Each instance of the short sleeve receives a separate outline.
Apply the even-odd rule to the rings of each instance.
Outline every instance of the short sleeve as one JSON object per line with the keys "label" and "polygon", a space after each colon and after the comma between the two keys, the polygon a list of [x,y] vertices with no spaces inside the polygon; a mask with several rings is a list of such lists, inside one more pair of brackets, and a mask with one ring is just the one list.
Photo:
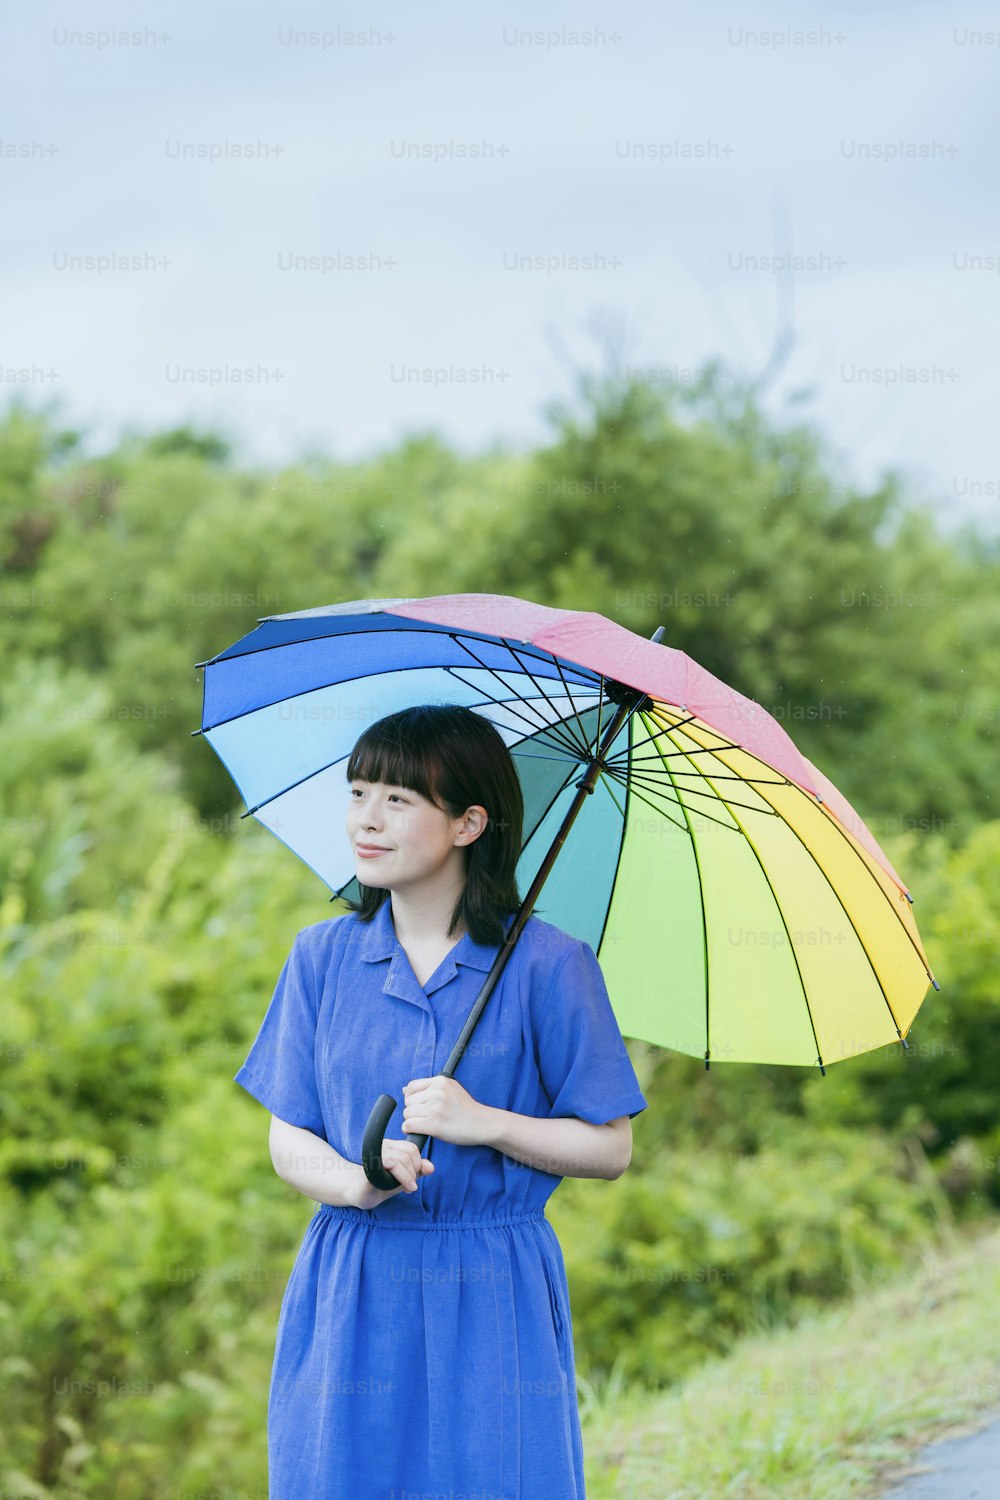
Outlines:
{"label": "short sleeve", "polygon": [[325,1128],[316,1079],[315,1052],[318,1009],[318,994],[314,969],[299,932],[280,974],[274,993],[249,1054],[233,1079],[272,1113],[288,1123],[307,1129],[325,1138]]}
{"label": "short sleeve", "polygon": [[536,985],[531,1001],[535,1043],[542,1084],[551,1104],[550,1117],[576,1117],[600,1125],[625,1115],[633,1117],[648,1107],[611,1005],[603,974],[592,947],[579,941],[560,963],[551,984]]}

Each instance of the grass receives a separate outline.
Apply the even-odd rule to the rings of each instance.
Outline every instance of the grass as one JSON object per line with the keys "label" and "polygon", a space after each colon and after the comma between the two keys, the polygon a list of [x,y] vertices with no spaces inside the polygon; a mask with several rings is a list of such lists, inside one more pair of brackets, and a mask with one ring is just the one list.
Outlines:
{"label": "grass", "polygon": [[675,1389],[660,1393],[619,1390],[613,1380],[598,1394],[584,1386],[581,1400],[588,1500],[861,1500],[873,1500],[899,1479],[909,1457],[929,1440],[969,1430],[1000,1414],[1000,1365],[995,1312],[1000,1297],[1000,1229],[991,1226],[963,1236],[948,1253],[927,1254],[918,1271],[896,1281],[857,1292],[851,1300],[786,1330],[747,1338],[725,1359],[713,1359]]}

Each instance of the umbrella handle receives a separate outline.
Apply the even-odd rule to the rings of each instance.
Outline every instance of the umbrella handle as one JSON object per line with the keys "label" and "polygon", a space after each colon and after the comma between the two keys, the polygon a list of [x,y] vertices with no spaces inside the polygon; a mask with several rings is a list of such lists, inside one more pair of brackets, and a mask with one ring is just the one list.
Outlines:
{"label": "umbrella handle", "polygon": [[[377,1188],[387,1191],[398,1188],[402,1185],[382,1164],[382,1143],[388,1123],[397,1106],[397,1100],[391,1095],[383,1092],[374,1105],[365,1128],[362,1144],[362,1164],[368,1181]],[[426,1134],[407,1134],[406,1139],[414,1144],[422,1152],[428,1138]]]}

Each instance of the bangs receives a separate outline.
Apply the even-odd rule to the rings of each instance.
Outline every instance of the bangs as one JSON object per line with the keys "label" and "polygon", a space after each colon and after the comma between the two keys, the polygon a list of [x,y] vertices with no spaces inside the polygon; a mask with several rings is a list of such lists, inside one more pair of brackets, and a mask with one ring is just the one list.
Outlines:
{"label": "bangs", "polygon": [[379,726],[375,726],[358,741],[347,762],[346,777],[348,782],[358,779],[368,782],[411,789],[431,802],[438,803],[440,799],[437,791],[441,772],[440,760],[429,745],[414,742],[418,738],[411,732],[405,738],[379,731]]}

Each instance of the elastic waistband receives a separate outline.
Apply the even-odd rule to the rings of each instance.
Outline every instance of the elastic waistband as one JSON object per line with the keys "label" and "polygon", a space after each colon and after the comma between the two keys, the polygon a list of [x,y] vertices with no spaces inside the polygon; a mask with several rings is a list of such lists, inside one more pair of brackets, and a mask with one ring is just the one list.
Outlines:
{"label": "elastic waistband", "polygon": [[420,1231],[492,1229],[531,1222],[547,1222],[544,1209],[515,1215],[490,1217],[481,1219],[448,1219],[424,1217],[415,1217],[411,1222],[379,1217],[377,1210],[364,1210],[346,1205],[318,1204],[315,1217],[322,1215],[337,1220],[390,1230],[416,1230]]}

